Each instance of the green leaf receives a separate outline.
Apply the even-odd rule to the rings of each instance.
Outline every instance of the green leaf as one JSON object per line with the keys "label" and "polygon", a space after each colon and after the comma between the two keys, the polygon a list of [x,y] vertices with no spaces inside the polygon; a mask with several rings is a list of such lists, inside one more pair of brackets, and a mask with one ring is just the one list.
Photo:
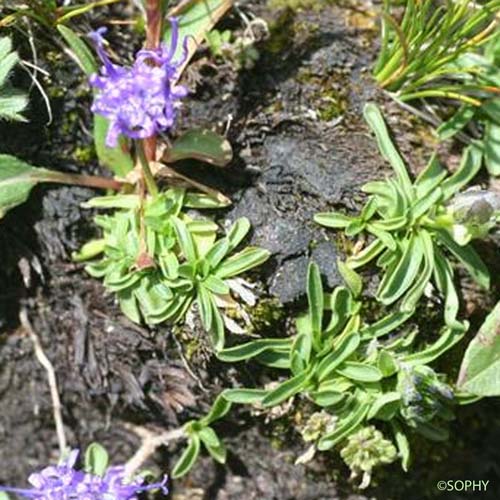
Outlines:
{"label": "green leaf", "polygon": [[423,243],[417,235],[412,235],[405,245],[402,257],[391,266],[386,272],[380,284],[377,294],[378,299],[385,305],[389,305],[401,297],[412,284],[420,269],[424,254]]}
{"label": "green leaf", "polygon": [[335,348],[335,349],[323,358],[315,371],[316,376],[320,382],[324,380],[342,363],[351,356],[351,354],[355,352],[360,343],[360,336],[357,332],[343,338]]}
{"label": "green leaf", "polygon": [[405,434],[402,430],[400,424],[393,419],[390,423],[392,427],[395,439],[399,454],[401,458],[402,464],[402,468],[406,473],[409,468],[411,458],[409,441]]}
{"label": "green leaf", "polygon": [[108,147],[105,143],[109,125],[108,121],[102,115],[94,114],[94,127],[93,132],[96,151],[99,161],[102,165],[108,168],[119,177],[125,178],[128,173],[133,170],[134,166],[128,145],[128,141],[122,136],[119,137],[119,142],[117,146],[112,148]]}
{"label": "green leaf", "polygon": [[109,457],[107,452],[103,446],[98,443],[94,442],[89,445],[86,450],[84,463],[85,471],[94,475],[100,476],[102,477],[105,473],[109,463]]}
{"label": "green leaf", "polygon": [[493,176],[500,176],[500,125],[491,121],[488,121],[485,126],[484,139],[483,138],[484,156],[484,161],[489,173]]}
{"label": "green leaf", "polygon": [[172,217],[172,221],[175,231],[177,235],[179,245],[185,257],[188,262],[194,264],[197,260],[197,256],[196,247],[194,243],[193,238],[191,234],[188,230],[186,224],[177,217]]}
{"label": "green leaf", "polygon": [[482,396],[500,396],[500,301],[488,316],[476,336],[470,343],[466,351],[461,365],[460,372],[457,383],[459,389],[473,395]]}
{"label": "green leaf", "polygon": [[471,145],[465,149],[460,165],[456,172],[441,184],[441,188],[443,192],[443,199],[447,200],[470,182],[475,176],[481,167],[482,161],[482,151],[475,145]]}
{"label": "green leaf", "polygon": [[474,117],[478,108],[464,103],[450,119],[440,125],[436,131],[440,140],[443,141],[452,137],[466,126]]}
{"label": "green leaf", "polygon": [[419,200],[426,198],[434,189],[438,187],[443,180],[448,176],[447,172],[440,163],[436,153],[432,155],[432,158],[424,169],[418,176],[415,182],[416,192],[416,198]]}
{"label": "green leaf", "polygon": [[116,195],[95,197],[81,204],[81,206],[85,208],[101,208],[128,209],[130,210],[138,208],[140,203],[140,197],[135,194],[114,194]]}
{"label": "green leaf", "polygon": [[337,373],[350,379],[362,382],[376,382],[382,379],[383,375],[381,371],[374,366],[369,365],[357,362],[345,361],[341,366],[336,369]]}
{"label": "green leaf", "polygon": [[326,213],[319,213],[314,216],[314,221],[319,224],[326,227],[333,228],[344,228],[348,226],[352,222],[353,218],[340,213],[334,212]]}
{"label": "green leaf", "polygon": [[227,139],[212,131],[200,129],[191,129],[179,137],[173,142],[172,146],[168,148],[163,158],[164,163],[171,163],[186,159],[196,159],[214,165],[222,167],[228,164],[232,159],[232,149]]}
{"label": "green leaf", "polygon": [[225,295],[229,293],[230,289],[228,285],[222,280],[216,276],[210,275],[205,279],[203,283],[206,288],[211,292],[218,295]]}
{"label": "green leaf", "polygon": [[324,304],[324,300],[323,289],[319,267],[314,263],[310,263],[308,267],[307,288],[307,293],[309,309],[309,313],[312,330],[314,334],[320,334],[322,331],[322,324]]}
{"label": "green leaf", "polygon": [[310,376],[309,372],[303,372],[280,384],[279,386],[264,397],[261,404],[265,407],[271,407],[279,404],[295,395],[305,388]]}
{"label": "green leaf", "polygon": [[365,265],[370,262],[376,257],[384,250],[385,246],[382,241],[378,239],[374,239],[371,243],[358,253],[352,256],[347,259],[346,264],[352,268],[350,269],[356,269]]}
{"label": "green leaf", "polygon": [[291,347],[293,338],[285,338],[283,339],[260,339],[236,346],[224,349],[218,352],[217,355],[218,359],[227,362],[236,362],[246,360],[254,357],[266,351],[271,351],[275,350],[284,351],[289,351]]}
{"label": "green leaf", "polygon": [[213,245],[205,255],[205,259],[210,263],[211,268],[216,268],[224,258],[230,250],[230,246],[228,238],[222,238]]}
{"label": "green leaf", "polygon": [[224,417],[230,410],[232,405],[230,401],[224,397],[224,393],[220,393],[217,397],[213,404],[209,413],[200,420],[200,423],[204,426],[210,425],[211,423]]}
{"label": "green leaf", "polygon": [[14,67],[19,61],[19,57],[16,51],[12,51],[12,43],[10,38],[6,37],[0,37],[0,89],[5,84],[10,73]]}
{"label": "green leaf", "polygon": [[216,274],[220,279],[229,278],[241,274],[265,262],[270,257],[270,252],[261,248],[253,247],[248,247],[240,252],[224,260],[217,270]]}
{"label": "green leaf", "polygon": [[199,455],[200,451],[200,438],[197,434],[190,436],[187,446],[179,459],[175,465],[172,471],[172,478],[176,479],[181,477],[188,473],[193,466]]}
{"label": "green leaf", "polygon": [[391,139],[381,112],[378,106],[373,103],[368,103],[365,107],[363,113],[366,121],[376,136],[380,152],[386,160],[390,163],[394,170],[406,196],[410,199],[412,198],[412,185],[404,162]]}
{"label": "green leaf", "polygon": [[89,76],[99,71],[99,67],[91,51],[88,46],[79,35],[66,26],[60,25],[56,27],[68,45],[73,55],[75,60],[88,77]]}
{"label": "green leaf", "polygon": [[38,184],[44,182],[53,182],[54,173],[46,169],[35,167],[12,156],[0,154],[0,219],[5,215],[7,211],[23,203],[27,200],[32,189]]}
{"label": "green leaf", "polygon": [[197,293],[197,301],[202,322],[203,326],[206,331],[210,331],[212,326],[212,308],[210,296],[210,292],[202,285],[198,286]]}
{"label": "green leaf", "polygon": [[238,389],[227,389],[223,391],[222,396],[228,401],[232,403],[241,404],[251,404],[260,403],[263,399],[269,392],[268,390],[261,389],[243,388]]}
{"label": "green leaf", "polygon": [[[179,73],[180,74],[204,39],[207,34],[218,21],[229,9],[232,5],[232,0],[192,0],[183,2],[169,11],[168,17],[179,17],[179,40],[188,39],[187,47],[188,49],[187,57],[183,64]],[[178,62],[182,57],[183,51],[183,44],[179,43],[172,60]],[[166,29],[163,39],[170,46],[172,32],[168,22],[166,25]]]}
{"label": "green leaf", "polygon": [[229,251],[234,250],[243,240],[248,233],[251,227],[250,221],[245,217],[241,217],[234,222],[231,227],[227,235],[229,243]]}
{"label": "green leaf", "polygon": [[0,88],[0,119],[11,121],[26,122],[27,120],[20,114],[24,111],[28,104],[28,100],[27,96],[16,90],[4,90]]}
{"label": "green leaf", "polygon": [[446,231],[442,230],[437,232],[439,238],[444,244],[462,264],[477,283],[485,289],[489,289],[490,285],[490,276],[487,267],[471,245],[461,246],[457,243],[453,239]]}
{"label": "green leaf", "polygon": [[333,432],[323,435],[318,442],[318,450],[325,451],[330,449],[344,439],[356,429],[364,420],[371,406],[365,403],[364,399],[360,399],[356,398],[354,404],[346,418],[341,421]]}
{"label": "green leaf", "polygon": [[297,335],[292,345],[290,356],[291,363],[290,363],[292,371],[295,375],[305,370],[309,363],[311,355],[312,347],[312,340],[310,334],[302,333]]}
{"label": "green leaf", "polygon": [[335,405],[341,402],[346,398],[346,394],[339,392],[331,390],[319,390],[311,392],[310,391],[309,395],[314,402],[318,405],[322,407],[327,407]]}
{"label": "green leaf", "polygon": [[227,454],[226,448],[220,440],[215,432],[210,427],[206,427],[199,432],[199,436],[206,448],[210,455],[219,463],[224,464],[226,460]]}
{"label": "green leaf", "polygon": [[446,326],[440,334],[439,338],[435,342],[419,352],[405,355],[400,358],[402,362],[412,365],[428,364],[438,358],[462,339],[467,328],[461,327],[457,328]]}
{"label": "green leaf", "polygon": [[400,405],[400,401],[401,395],[397,392],[388,392],[381,395],[375,399],[371,406],[366,419],[372,419],[374,418],[382,420],[389,421],[394,417],[398,410]]}
{"label": "green leaf", "polygon": [[345,263],[339,259],[337,261],[337,266],[340,274],[344,280],[346,284],[351,291],[354,297],[359,297],[362,291],[363,286],[363,282],[361,276],[355,271],[346,263]]}
{"label": "green leaf", "polygon": [[408,312],[396,311],[398,312],[391,313],[374,323],[363,328],[361,332],[363,339],[377,338],[387,334],[394,330],[409,319],[414,312]]}

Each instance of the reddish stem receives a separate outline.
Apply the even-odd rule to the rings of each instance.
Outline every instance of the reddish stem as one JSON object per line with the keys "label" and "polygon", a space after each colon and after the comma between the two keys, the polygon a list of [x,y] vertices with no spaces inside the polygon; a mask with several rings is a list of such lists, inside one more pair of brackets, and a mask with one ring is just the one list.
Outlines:
{"label": "reddish stem", "polygon": [[[154,49],[159,46],[162,32],[163,20],[162,0],[146,0],[146,40],[145,47],[148,49]],[[156,136],[154,136],[144,140],[144,149],[145,155],[148,161],[156,161],[156,145],[157,141]]]}
{"label": "reddish stem", "polygon": [[44,180],[51,182],[65,184],[83,186],[104,189],[110,189],[118,191],[123,187],[123,183],[113,179],[98,176],[84,175],[52,171],[44,176]]}

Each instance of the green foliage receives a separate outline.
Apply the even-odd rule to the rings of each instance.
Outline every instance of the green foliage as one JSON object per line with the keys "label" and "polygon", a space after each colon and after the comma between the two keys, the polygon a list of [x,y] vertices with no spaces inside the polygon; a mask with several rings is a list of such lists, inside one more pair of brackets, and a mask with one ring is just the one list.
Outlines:
{"label": "green foliage", "polygon": [[3,7],[8,14],[4,17],[0,19],[0,27],[14,24],[17,20],[27,19],[38,23],[46,28],[52,28],[57,25],[64,23],[73,18],[84,14],[96,8],[118,2],[119,0],[97,0],[89,2],[83,2],[70,5],[59,5],[56,0],[27,0],[24,2],[18,2],[10,0],[5,0],[5,4]]}
{"label": "green foliage", "polygon": [[400,22],[393,17],[393,1],[384,0],[384,11],[382,16],[381,49],[373,72],[377,81],[383,88],[395,93],[403,101],[425,97],[441,97],[455,99],[477,105],[481,103],[480,95],[489,95],[487,74],[478,73],[478,68],[476,64],[457,65],[455,64],[462,55],[478,48],[490,38],[496,23],[495,17],[500,7],[500,0],[490,0],[485,2],[478,8],[467,0],[437,3],[433,0],[423,0],[419,2],[408,0],[404,1],[404,14]]}
{"label": "green foliage", "polygon": [[20,61],[17,52],[12,50],[12,43],[9,37],[0,37],[0,120],[19,121],[27,121],[21,114],[27,106],[28,102],[27,96],[23,93],[12,88],[9,84],[8,79],[14,66]]}
{"label": "green foliage", "polygon": [[381,113],[375,105],[370,104],[365,107],[365,118],[376,135],[380,151],[393,168],[395,176],[382,181],[369,182],[361,189],[370,196],[359,216],[349,216],[338,213],[322,213],[315,216],[316,222],[330,228],[343,228],[348,236],[367,234],[373,238],[363,250],[347,259],[344,267],[351,268],[351,275],[359,268],[373,261],[384,271],[376,296],[382,304],[391,305],[398,301],[400,313],[412,313],[431,281],[445,299],[445,323],[453,329],[466,329],[457,322],[458,302],[457,294],[453,281],[453,269],[448,257],[451,253],[481,286],[488,289],[490,280],[486,267],[469,242],[470,238],[461,238],[457,243],[452,236],[463,219],[457,211],[447,206],[464,186],[475,176],[481,165],[481,151],[473,145],[465,150],[460,167],[450,176],[434,156],[413,183],[410,178],[403,160],[391,140]]}
{"label": "green foliage", "polygon": [[458,388],[472,395],[479,396],[500,396],[500,304],[499,302],[487,318],[476,336],[469,345],[463,359],[457,384]]}
{"label": "green foliage", "polygon": [[[211,333],[214,347],[219,350],[224,344],[224,317],[220,310],[239,307],[231,295],[231,282],[241,274],[263,263],[270,256],[266,250],[248,246],[240,252],[234,253],[249,231],[250,225],[247,219],[243,218],[236,221],[224,237],[217,237],[218,229],[217,225],[205,219],[192,219],[186,215],[186,208],[203,205],[204,195],[189,193],[180,188],[172,188],[142,203],[137,195],[126,195],[97,198],[89,202],[86,206],[117,209],[110,215],[96,216],[96,223],[103,229],[103,238],[89,250],[92,258],[100,249],[104,252],[101,259],[90,264],[85,268],[92,276],[102,278],[106,287],[116,293],[122,310],[129,318],[136,322],[144,321],[151,325],[166,322],[174,323],[184,318],[188,310],[196,303],[205,329]],[[84,259],[86,255],[78,255],[78,259]]]}
{"label": "green foliage", "polygon": [[[457,110],[455,114],[440,126],[437,131],[439,138],[443,140],[454,136],[466,128],[473,120],[483,126],[482,149],[484,162],[490,174],[494,176],[500,176],[500,97],[483,100],[480,106],[464,104]],[[472,66],[480,69],[481,78],[493,89],[500,89],[500,30],[497,30],[496,35],[490,40],[481,53],[466,53],[456,61],[455,66],[460,69]]]}
{"label": "green foliage", "polygon": [[25,202],[34,186],[41,182],[51,182],[53,173],[48,170],[32,166],[10,155],[0,155],[0,219],[4,216],[6,212],[16,206]]}
{"label": "green foliage", "polygon": [[85,471],[92,474],[100,476],[104,475],[109,464],[109,457],[107,452],[103,446],[96,442],[90,444],[87,448],[85,453],[84,466]]}
{"label": "green foliage", "polygon": [[[278,339],[259,339],[219,351],[217,355],[222,360],[232,362],[254,359],[265,365],[281,368],[288,376],[276,386],[269,389],[227,389],[219,396],[230,403],[257,404],[265,409],[277,406],[292,398],[312,402],[317,410],[308,420],[302,432],[305,441],[313,443],[315,449],[325,451],[347,442],[342,455],[354,472],[364,472],[364,483],[368,482],[372,467],[382,463],[388,463],[396,458],[395,447],[373,429],[357,432],[373,421],[389,422],[394,429],[394,436],[404,467],[408,465],[410,455],[407,434],[413,430],[434,441],[446,435],[446,422],[452,418],[453,390],[445,383],[443,375],[439,375],[427,365],[453,346],[464,335],[462,330],[445,329],[437,339],[426,345],[415,346],[416,332],[400,326],[409,316],[402,317],[395,313],[370,324],[363,321],[363,304],[346,287],[338,287],[330,294],[324,290],[317,265],[313,263],[309,266],[307,283],[308,313],[297,318],[297,332],[292,338]],[[353,453],[353,443],[367,432],[372,436],[367,442],[366,462],[360,463],[360,457]]]}

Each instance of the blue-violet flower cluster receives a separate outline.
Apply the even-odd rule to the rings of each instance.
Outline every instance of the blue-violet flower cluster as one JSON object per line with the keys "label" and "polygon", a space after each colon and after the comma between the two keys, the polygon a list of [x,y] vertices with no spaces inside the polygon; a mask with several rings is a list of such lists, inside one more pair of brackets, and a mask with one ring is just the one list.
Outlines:
{"label": "blue-violet flower cluster", "polygon": [[187,46],[184,42],[184,52],[180,60],[174,61],[179,39],[179,28],[177,19],[171,19],[172,35],[170,47],[163,43],[156,49],[143,49],[138,52],[132,67],[126,67],[113,64],[105,52],[103,35],[107,28],[101,28],[88,35],[95,43],[98,54],[103,63],[100,73],[90,76],[90,84],[98,90],[94,99],[92,111],[103,116],[109,120],[109,126],[106,142],[107,147],[115,147],[121,134],[134,139],[145,139],[173,127],[176,116],[176,111],[180,104],[180,99],[188,95],[185,87],[176,85],[180,68],[187,57]]}
{"label": "blue-violet flower cluster", "polygon": [[135,477],[129,480],[125,475],[125,470],[123,466],[109,467],[104,474],[100,476],[75,469],[75,465],[80,451],[74,449],[69,455],[66,461],[59,465],[46,467],[42,471],[32,474],[28,479],[33,488],[28,489],[0,487],[0,491],[9,492],[36,500],[137,500],[137,495],[142,492],[155,489],[161,489],[164,494],[168,493],[166,485],[167,480],[166,475],[162,482],[151,484],[144,484],[143,477]]}

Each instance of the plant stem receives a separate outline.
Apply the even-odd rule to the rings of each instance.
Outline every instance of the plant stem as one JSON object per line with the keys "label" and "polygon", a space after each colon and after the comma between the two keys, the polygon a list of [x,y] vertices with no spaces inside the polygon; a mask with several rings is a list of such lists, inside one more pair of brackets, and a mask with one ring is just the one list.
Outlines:
{"label": "plant stem", "polygon": [[118,191],[123,187],[124,183],[113,179],[97,176],[85,175],[51,171],[47,171],[43,176],[43,180],[46,182],[52,182],[56,183],[74,185],[105,189],[110,189]]}
{"label": "plant stem", "polygon": [[[163,21],[166,2],[165,0],[146,0],[145,4],[146,10],[146,38],[145,47],[148,49],[156,49],[159,45],[163,30]],[[153,136],[144,140],[144,149],[145,155],[148,161],[156,161],[156,136]]]}
{"label": "plant stem", "polygon": [[159,194],[159,190],[155,181],[149,165],[150,161],[147,156],[145,150],[145,141],[138,140],[136,143],[136,148],[138,157],[141,164],[143,174],[147,189],[152,196],[155,197]]}

